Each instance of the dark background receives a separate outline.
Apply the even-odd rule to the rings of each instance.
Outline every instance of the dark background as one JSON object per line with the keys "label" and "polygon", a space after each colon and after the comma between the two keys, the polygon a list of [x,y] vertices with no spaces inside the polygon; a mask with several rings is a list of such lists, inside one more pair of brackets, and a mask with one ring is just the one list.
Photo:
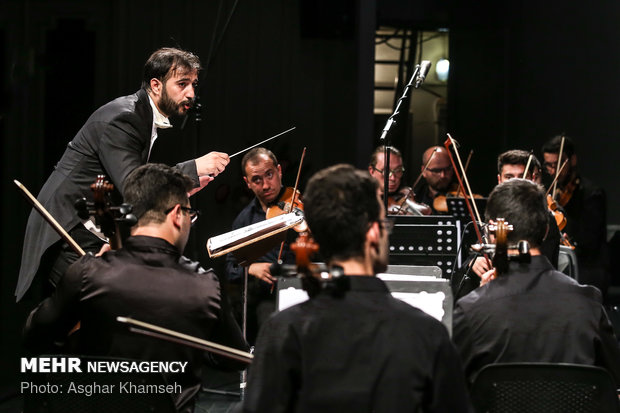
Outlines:
{"label": "dark background", "polygon": [[[448,131],[460,141],[464,150],[475,149],[476,157],[468,172],[474,191],[487,194],[495,183],[497,153],[511,148],[534,149],[536,154],[547,137],[564,132],[576,139],[581,171],[608,191],[608,224],[620,223],[620,213],[614,208],[620,197],[616,184],[619,119],[620,27],[620,3],[613,1],[552,1],[490,2],[398,1],[225,0],[193,1],[52,0],[28,1],[5,0],[0,3],[0,114],[2,215],[0,316],[2,386],[17,382],[20,330],[31,303],[15,304],[14,295],[25,225],[30,208],[11,181],[17,178],[36,195],[68,143],[93,110],[113,98],[135,92],[139,88],[143,63],[152,51],[161,46],[178,46],[200,55],[204,68],[200,78],[201,119],[174,119],[175,129],[161,131],[150,160],[173,164],[213,150],[232,153],[295,125],[297,130],[268,144],[283,163],[285,184],[293,186],[302,149],[308,147],[301,176],[301,189],[314,171],[343,161],[364,168],[378,139],[373,118],[373,81],[374,33],[378,24],[405,25],[419,30],[449,27],[451,71],[448,87]],[[223,259],[209,260],[204,247],[207,238],[228,231],[233,219],[249,198],[240,175],[239,158],[233,158],[227,170],[191,201],[203,213],[185,253],[222,273]],[[405,159],[405,163],[419,169],[419,159]]]}

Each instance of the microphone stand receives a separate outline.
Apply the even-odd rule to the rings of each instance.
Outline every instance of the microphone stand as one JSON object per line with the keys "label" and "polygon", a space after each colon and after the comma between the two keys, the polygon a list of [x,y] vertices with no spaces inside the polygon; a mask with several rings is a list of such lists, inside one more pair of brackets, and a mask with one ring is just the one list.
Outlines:
{"label": "microphone stand", "polygon": [[417,89],[422,85],[429,70],[431,65],[431,61],[425,60],[416,65],[413,73],[408,83],[405,87],[402,95],[399,99],[393,113],[388,119],[384,127],[379,141],[384,145],[384,195],[383,197],[384,205],[387,215],[389,186],[389,179],[390,171],[389,167],[390,141],[388,137],[388,134],[393,124],[396,123],[396,117],[400,112],[400,108],[403,101],[407,100],[409,92],[412,87]]}

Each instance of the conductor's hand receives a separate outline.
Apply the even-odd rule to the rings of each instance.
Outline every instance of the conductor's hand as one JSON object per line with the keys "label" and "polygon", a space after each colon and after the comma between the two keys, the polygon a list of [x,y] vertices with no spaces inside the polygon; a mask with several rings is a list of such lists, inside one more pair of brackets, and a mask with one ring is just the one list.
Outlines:
{"label": "conductor's hand", "polygon": [[253,276],[269,284],[273,285],[275,278],[270,273],[270,269],[271,263],[252,263],[248,268],[248,273]]}
{"label": "conductor's hand", "polygon": [[212,177],[216,176],[223,171],[230,161],[228,154],[221,152],[211,152],[201,157],[196,159],[195,159],[198,177],[207,175]]}
{"label": "conductor's hand", "polygon": [[488,260],[484,257],[477,257],[475,260],[474,264],[472,267],[473,272],[482,278],[483,274],[484,274],[493,268],[488,265]]}
{"label": "conductor's hand", "polygon": [[194,188],[189,192],[188,193],[188,197],[190,197],[201,190],[209,184],[207,183],[209,183],[214,180],[214,178],[210,176],[206,175],[204,176],[200,176],[199,178],[200,184],[198,187]]}

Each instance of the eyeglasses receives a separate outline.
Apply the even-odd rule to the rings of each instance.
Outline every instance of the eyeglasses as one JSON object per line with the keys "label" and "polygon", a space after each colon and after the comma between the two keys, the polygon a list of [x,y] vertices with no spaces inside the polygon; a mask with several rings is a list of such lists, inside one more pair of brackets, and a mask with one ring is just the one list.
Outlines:
{"label": "eyeglasses", "polygon": [[[405,170],[406,169],[402,166],[401,166],[394,169],[390,169],[389,174],[389,176],[400,177],[402,176]],[[384,171],[385,170],[376,168],[376,166],[373,166],[373,169],[381,174],[385,173],[384,172]]]}
{"label": "eyeglasses", "polygon": [[[197,221],[200,214],[200,210],[189,207],[181,206],[180,207],[181,210],[188,213],[190,217],[191,221],[191,225],[193,225]],[[168,214],[174,209],[176,205],[164,211],[164,214]]]}
{"label": "eyeglasses", "polygon": [[395,222],[393,219],[387,218],[383,218],[385,219],[380,220],[381,225],[387,232],[389,236],[392,232],[394,227]]}
{"label": "eyeglasses", "polygon": [[452,171],[452,167],[450,166],[443,168],[428,168],[426,169],[427,171],[437,175],[442,173],[447,174],[451,171]]}
{"label": "eyeglasses", "polygon": [[558,165],[558,162],[544,162],[543,165],[547,170],[553,169],[554,171],[557,167]]}

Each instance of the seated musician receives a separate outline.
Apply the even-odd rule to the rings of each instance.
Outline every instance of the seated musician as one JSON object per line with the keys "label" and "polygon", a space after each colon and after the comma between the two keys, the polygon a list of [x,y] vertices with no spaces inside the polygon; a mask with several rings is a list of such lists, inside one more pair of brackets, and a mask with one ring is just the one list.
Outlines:
{"label": "seated musician", "polygon": [[[423,205],[415,202],[412,188],[403,184],[402,179],[405,170],[401,153],[397,148],[390,146],[388,149],[389,155],[388,202],[388,214],[411,215],[426,215],[430,214],[430,209],[427,205]],[[379,185],[382,198],[384,191],[384,169],[385,146],[382,145],[376,148],[372,154],[368,168],[368,172],[376,179]]]}
{"label": "seated musician", "polygon": [[545,362],[596,365],[608,369],[618,386],[620,386],[620,348],[609,320],[603,308],[601,292],[592,286],[580,285],[573,279],[553,269],[548,259],[541,253],[540,248],[548,228],[548,213],[544,190],[539,185],[523,179],[512,179],[498,185],[489,195],[485,216],[487,221],[502,217],[515,228],[507,234],[508,244],[513,245],[522,240],[529,242],[531,256],[530,261],[509,261],[507,272],[497,275],[494,269],[482,276],[486,284],[457,301],[453,316],[453,340],[459,350],[467,378],[471,381],[483,366],[493,363],[514,362]]}
{"label": "seated musician", "polygon": [[166,377],[169,383],[179,383],[183,388],[181,394],[173,394],[178,411],[192,411],[195,396],[201,388],[202,365],[205,360],[216,367],[241,369],[246,368],[243,364],[202,352],[185,346],[131,333],[116,321],[116,316],[127,316],[197,337],[244,350],[248,348],[224,298],[220,295],[220,284],[215,273],[182,256],[193,221],[197,218],[197,211],[191,209],[187,194],[193,187],[192,180],[177,170],[161,164],[149,164],[136,168],[125,180],[123,197],[132,205],[138,222],[121,249],[107,252],[100,257],[87,254],[72,265],[61,279],[54,294],[43,301],[29,316],[24,331],[25,347],[36,353],[56,352],[52,347],[55,340],[64,340],[79,320],[80,324],[77,353],[156,361],[185,361],[189,363],[184,373],[172,374]]}
{"label": "seated musician", "polygon": [[[232,230],[242,228],[265,220],[268,208],[278,202],[285,190],[282,184],[282,171],[275,155],[268,149],[261,147],[257,147],[246,153],[242,159],[241,166],[244,181],[255,197],[238,215],[232,223]],[[295,258],[289,248],[289,243],[285,242],[280,254],[280,245],[275,247],[247,267],[250,276],[248,280],[247,301],[246,337],[250,343],[254,343],[257,332],[263,322],[275,309],[275,286],[276,278],[271,272],[271,265],[277,262],[279,255],[284,264],[291,264],[295,263]],[[235,284],[243,285],[244,275],[244,267],[239,264],[233,253],[229,253],[226,258],[226,269],[228,281]],[[236,294],[235,299],[235,310],[240,320],[242,306],[240,294]]]}
{"label": "seated musician", "polygon": [[437,208],[434,204],[435,199],[441,195],[445,196],[447,194],[455,191],[454,172],[447,150],[443,147],[439,146],[434,146],[427,149],[423,154],[421,170],[423,179],[420,182],[414,189],[418,201],[431,207],[433,214],[443,214],[447,212],[447,209]]}
{"label": "seated musician", "polygon": [[[514,178],[525,178],[540,184],[541,164],[535,156],[524,150],[509,150],[499,155],[497,161],[498,173],[497,177],[498,185]],[[480,277],[491,269],[490,261],[478,254],[471,254],[454,276],[452,280],[453,294],[455,300],[465,295],[480,285]],[[560,233],[554,215],[549,211],[549,230],[545,237],[541,246],[541,251],[549,260],[554,268],[557,269],[560,243]],[[527,166],[527,176],[523,175]]]}
{"label": "seated musician", "polygon": [[[560,173],[557,181],[556,200],[559,206],[563,208],[567,221],[564,231],[575,246],[580,278],[582,282],[596,286],[605,294],[610,281],[609,264],[609,256],[607,240],[606,195],[604,190],[580,174],[578,170],[578,161],[574,142],[569,137],[561,136],[556,136],[545,143],[542,149],[544,161],[544,170],[547,174],[548,181],[555,177],[556,173],[563,163],[567,161],[565,166]],[[558,161],[560,149],[563,150],[562,159]]]}
{"label": "seated musician", "polygon": [[318,172],[309,181],[304,197],[305,215],[310,229],[327,264],[344,274],[340,279],[343,285],[333,290],[323,289],[306,302],[290,307],[268,319],[259,333],[254,361],[249,370],[248,384],[243,405],[243,412],[388,412],[415,411],[456,413],[471,411],[460,362],[444,325],[420,310],[392,297],[383,281],[374,275],[387,269],[389,228],[376,180],[349,165],[337,165]]}

